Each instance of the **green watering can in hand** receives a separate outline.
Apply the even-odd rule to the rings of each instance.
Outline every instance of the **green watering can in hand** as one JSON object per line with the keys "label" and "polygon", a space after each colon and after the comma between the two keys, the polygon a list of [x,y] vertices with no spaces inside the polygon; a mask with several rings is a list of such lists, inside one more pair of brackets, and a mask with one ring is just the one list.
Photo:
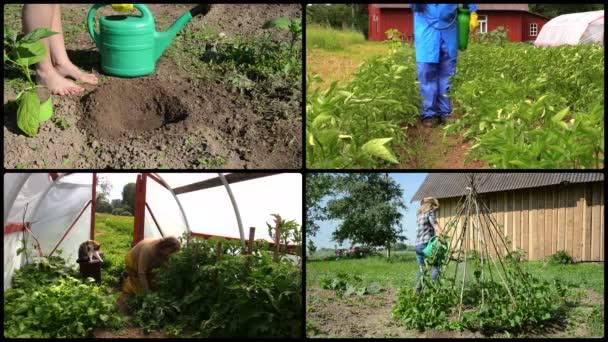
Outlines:
{"label": "green watering can in hand", "polygon": [[99,19],[99,32],[94,31],[94,18],[98,9],[111,4],[96,4],[90,9],[87,20],[89,33],[101,53],[101,68],[107,74],[122,77],[136,77],[148,75],[154,72],[156,63],[160,57],[186,23],[199,13],[204,15],[209,12],[211,5],[200,5],[187,12],[179,18],[165,32],[156,32],[154,18],[149,9],[144,4],[135,4],[134,7],[141,12],[142,16],[120,15],[104,16]]}
{"label": "green watering can in hand", "polygon": [[428,241],[427,246],[423,249],[423,253],[425,257],[430,257],[432,253],[433,247],[434,249],[436,245],[438,249],[439,247],[438,256],[442,259],[445,254],[447,250],[447,246],[443,245],[437,238],[438,237],[434,236]]}
{"label": "green watering can in hand", "polygon": [[470,15],[470,11],[463,7],[458,7],[457,12],[458,12],[457,17],[458,25],[457,30],[458,28],[458,46],[459,50],[466,50],[468,45],[469,31]]}

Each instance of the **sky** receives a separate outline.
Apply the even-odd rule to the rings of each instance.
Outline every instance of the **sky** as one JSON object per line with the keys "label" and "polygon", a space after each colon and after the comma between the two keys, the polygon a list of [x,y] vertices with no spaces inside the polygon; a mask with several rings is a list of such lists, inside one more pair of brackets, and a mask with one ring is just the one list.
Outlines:
{"label": "sky", "polygon": [[[389,173],[389,176],[393,178],[402,188],[404,195],[404,201],[407,207],[402,220],[402,225],[404,233],[407,239],[404,243],[411,245],[415,241],[416,223],[416,211],[419,206],[419,202],[410,202],[415,193],[426,177],[427,173]],[[331,236],[339,222],[332,219],[332,221],[323,221],[319,223],[320,228],[315,237],[310,238],[318,249],[323,248],[334,248],[335,242],[331,241]],[[350,247],[349,242],[345,241],[342,246],[345,248]]]}
{"label": "sky", "polygon": [[[236,200],[247,239],[249,227],[256,227],[256,233],[255,238],[270,238],[266,224],[273,221],[271,214],[277,213],[287,220],[295,220],[298,224],[302,225],[302,176],[298,173],[285,173],[232,184],[231,188]],[[177,195],[183,207],[190,227],[193,232],[233,237],[239,237],[238,226],[235,213],[225,188],[223,186]],[[147,202],[152,209],[161,227],[184,224],[176,202],[170,193],[154,181],[148,180],[147,185]],[[160,173],[161,177],[172,187],[176,187],[217,177],[217,173],[178,173],[172,174]],[[110,199],[122,199],[122,188],[128,183],[136,181],[137,173],[101,173],[97,176],[107,178],[112,185]]]}

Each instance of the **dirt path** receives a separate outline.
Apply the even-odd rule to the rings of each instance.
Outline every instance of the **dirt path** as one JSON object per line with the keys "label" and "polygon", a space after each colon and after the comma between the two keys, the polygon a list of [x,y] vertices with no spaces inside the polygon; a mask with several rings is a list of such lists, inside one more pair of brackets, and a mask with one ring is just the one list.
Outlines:
{"label": "dirt path", "polygon": [[[398,151],[402,163],[394,168],[399,169],[472,169],[487,168],[488,164],[484,162],[476,160],[465,162],[466,158],[466,154],[471,145],[461,137],[452,135],[444,137],[442,126],[434,128],[429,128],[423,127],[419,121],[417,124],[406,128],[406,134],[408,138],[409,145],[406,150]],[[410,156],[409,159],[405,156]]]}
{"label": "dirt path", "polygon": [[[91,5],[69,4],[62,8],[64,32],[69,57],[82,69],[97,74],[102,83],[97,87],[86,86],[84,95],[53,97],[54,111],[52,120],[43,123],[36,138],[27,137],[17,128],[15,99],[17,86],[6,86],[20,81],[18,75],[4,75],[4,167],[9,168],[92,168],[97,169],[164,168],[168,169],[219,168],[300,168],[302,163],[301,85],[295,86],[281,79],[273,79],[256,85],[256,89],[247,95],[232,88],[222,75],[212,75],[201,60],[209,35],[224,32],[228,38],[240,36],[249,38],[269,34],[275,39],[288,40],[288,34],[277,30],[271,33],[260,28],[266,20],[279,17],[293,18],[302,16],[301,5],[228,5],[218,4],[203,18],[196,17],[188,24],[157,63],[155,74],[135,79],[124,79],[102,75],[99,71],[99,53],[84,27],[84,19]],[[151,4],[150,8],[157,22],[157,31],[162,31],[194,5],[190,4]],[[20,6],[5,7],[5,24],[19,31]],[[188,54],[177,51],[181,46],[189,46]],[[107,15],[112,11],[104,8],[98,15]]]}

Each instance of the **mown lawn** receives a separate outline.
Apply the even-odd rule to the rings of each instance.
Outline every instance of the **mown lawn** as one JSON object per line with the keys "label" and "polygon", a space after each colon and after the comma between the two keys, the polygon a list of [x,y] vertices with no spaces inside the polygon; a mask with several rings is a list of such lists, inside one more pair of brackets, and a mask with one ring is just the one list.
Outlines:
{"label": "mown lawn", "polygon": [[[358,275],[365,282],[377,282],[383,285],[390,285],[395,288],[403,286],[414,286],[415,278],[418,269],[413,250],[397,254],[389,259],[382,256],[372,257],[364,259],[348,259],[328,261],[321,261],[309,260],[306,264],[306,286],[318,286],[321,278],[327,275],[340,272]],[[524,270],[539,278],[549,280],[558,279],[565,283],[592,289],[601,294],[604,290],[604,263],[583,263],[572,265],[556,265],[546,264],[541,261],[531,261],[520,264]],[[454,273],[454,266],[452,262],[447,271],[448,276]]]}

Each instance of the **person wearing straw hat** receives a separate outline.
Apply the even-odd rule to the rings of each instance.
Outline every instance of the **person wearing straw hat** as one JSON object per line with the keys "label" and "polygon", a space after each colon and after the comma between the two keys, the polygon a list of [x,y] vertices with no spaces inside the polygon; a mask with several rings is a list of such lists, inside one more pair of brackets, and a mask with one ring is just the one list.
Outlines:
{"label": "person wearing straw hat", "polygon": [[[439,207],[439,203],[436,198],[429,197],[422,199],[420,207],[417,210],[417,230],[415,246],[416,255],[416,259],[419,266],[419,270],[416,277],[416,292],[419,293],[422,291],[422,283],[420,279],[424,265],[425,267],[424,255],[423,251],[431,239],[433,237],[439,234],[441,229],[436,218],[435,212]],[[439,269],[439,265],[435,264],[432,273],[432,279],[435,280],[438,278]]]}

